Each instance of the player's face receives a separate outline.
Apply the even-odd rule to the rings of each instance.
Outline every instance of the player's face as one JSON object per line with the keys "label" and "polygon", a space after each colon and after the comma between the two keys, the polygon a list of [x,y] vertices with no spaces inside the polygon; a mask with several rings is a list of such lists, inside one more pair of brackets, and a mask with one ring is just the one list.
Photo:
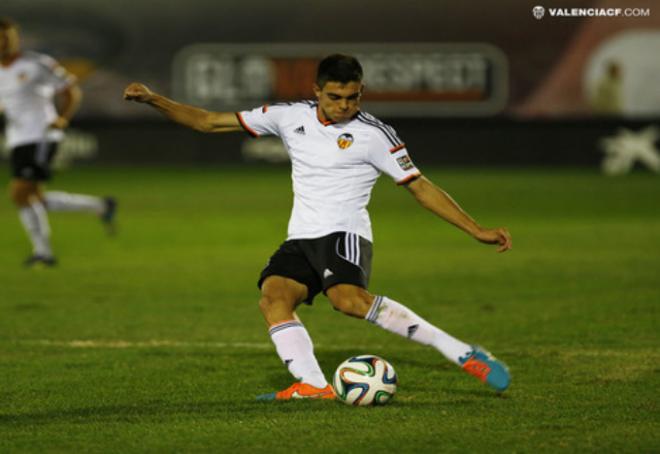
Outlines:
{"label": "player's face", "polygon": [[12,57],[18,53],[19,47],[19,41],[18,32],[15,27],[11,27],[6,29],[0,29],[0,59],[6,59]]}
{"label": "player's face", "polygon": [[328,120],[339,123],[350,120],[358,111],[363,88],[362,82],[353,81],[345,84],[338,82],[330,82],[325,83],[323,87],[315,85],[314,90],[319,102],[319,111],[324,120]]}

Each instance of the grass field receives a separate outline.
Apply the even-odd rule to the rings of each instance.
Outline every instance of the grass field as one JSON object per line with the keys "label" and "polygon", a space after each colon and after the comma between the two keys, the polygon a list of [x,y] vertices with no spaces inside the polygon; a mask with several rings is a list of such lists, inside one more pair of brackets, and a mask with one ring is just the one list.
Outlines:
{"label": "grass field", "polygon": [[499,452],[660,452],[659,380],[660,366],[660,178],[646,174],[607,179],[594,172],[557,170],[427,170],[427,175],[451,193],[482,225],[508,225],[514,238],[514,250],[501,256],[417,207],[412,197],[384,176],[375,189],[370,210],[376,238],[371,291],[393,297],[457,337],[484,345],[509,364],[513,378],[511,389],[499,397],[443,359],[435,352],[333,311],[323,296],[299,313],[316,343],[317,356],[328,377],[343,359],[359,353],[379,354],[394,364],[401,382],[393,404],[379,408],[351,408],[335,402],[261,403],[253,396],[288,386],[292,380],[274,352],[257,306],[256,276],[284,236],[291,202],[287,168],[226,169],[77,169],[60,174],[53,188],[118,196],[121,202],[119,237],[108,239],[91,215],[58,213],[52,214],[53,240],[61,265],[53,270],[24,270],[19,263],[30,251],[15,212],[5,198],[0,208],[0,452]]}

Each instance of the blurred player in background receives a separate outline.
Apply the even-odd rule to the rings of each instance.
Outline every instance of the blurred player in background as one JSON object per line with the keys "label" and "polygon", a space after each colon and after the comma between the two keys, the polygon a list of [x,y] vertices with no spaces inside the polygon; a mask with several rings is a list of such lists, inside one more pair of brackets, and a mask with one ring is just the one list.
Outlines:
{"label": "blurred player in background", "polygon": [[399,184],[407,188],[422,206],[484,243],[498,245],[500,253],[511,248],[511,238],[505,228],[490,229],[481,227],[458,206],[449,195],[422,176],[411,160],[404,144],[391,127],[359,109],[362,92],[362,68],[354,57],[333,54],[320,63],[314,90],[318,100],[276,104],[238,113],[211,112],[175,102],[151,91],[142,84],[134,83],[127,87],[124,94],[125,99],[149,104],[175,122],[203,132],[225,132],[243,129],[252,136],[277,135],[283,139],[291,159],[294,196],[294,203],[286,240],[270,259],[258,282],[261,293],[260,308],[268,324],[271,338],[281,359],[298,381],[285,390],[258,396],[264,400],[287,400],[297,398],[334,398],[332,387],[328,384],[315,357],[311,337],[295,314],[296,307],[302,303],[311,304],[315,295],[323,291],[336,309],[348,315],[364,319],[389,331],[423,344],[433,346],[447,358],[498,391],[504,391],[509,385],[510,378],[507,367],[483,349],[464,343],[431,324],[402,304],[388,297],[373,295],[367,290],[371,267],[372,235],[367,206],[372,188],[381,172],[385,172]]}
{"label": "blurred player in background", "polygon": [[[18,26],[10,19],[0,19],[0,109],[4,113],[6,124],[6,145],[11,151],[12,178],[10,182],[11,198],[18,208],[20,220],[32,243],[34,253],[25,260],[26,267],[40,264],[51,266],[57,264],[50,243],[50,229],[47,211],[87,211],[97,214],[105,226],[112,232],[116,203],[112,197],[102,198],[56,191],[43,192],[41,185],[51,177],[50,164],[64,135],[64,130],[80,104],[81,92],[74,77],[50,57],[32,52],[20,52]],[[59,112],[55,102],[56,96],[60,101]]]}

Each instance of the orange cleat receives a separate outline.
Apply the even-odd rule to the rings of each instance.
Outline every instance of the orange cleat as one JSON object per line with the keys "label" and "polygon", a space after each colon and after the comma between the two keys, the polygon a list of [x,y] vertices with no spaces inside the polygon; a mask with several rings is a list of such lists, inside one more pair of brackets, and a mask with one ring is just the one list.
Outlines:
{"label": "orange cleat", "polygon": [[332,386],[328,384],[325,388],[318,388],[306,383],[298,382],[288,388],[278,392],[270,393],[257,396],[257,400],[264,400],[268,401],[273,400],[313,399],[335,399],[335,394]]}

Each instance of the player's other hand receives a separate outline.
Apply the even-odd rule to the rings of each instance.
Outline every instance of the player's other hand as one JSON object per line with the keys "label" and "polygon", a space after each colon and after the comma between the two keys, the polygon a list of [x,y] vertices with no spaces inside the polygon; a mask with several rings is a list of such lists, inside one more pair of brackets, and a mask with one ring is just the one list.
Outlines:
{"label": "player's other hand", "polygon": [[154,93],[146,86],[140,83],[135,82],[130,84],[125,88],[123,96],[125,100],[140,102],[144,103],[149,101],[153,99]]}
{"label": "player's other hand", "polygon": [[482,229],[473,236],[479,241],[486,244],[495,244],[499,245],[497,252],[504,252],[512,248],[512,243],[511,236],[506,228],[497,228],[493,229]]}
{"label": "player's other hand", "polygon": [[65,117],[59,116],[50,125],[51,128],[58,129],[63,129],[67,128],[69,124],[69,120]]}

